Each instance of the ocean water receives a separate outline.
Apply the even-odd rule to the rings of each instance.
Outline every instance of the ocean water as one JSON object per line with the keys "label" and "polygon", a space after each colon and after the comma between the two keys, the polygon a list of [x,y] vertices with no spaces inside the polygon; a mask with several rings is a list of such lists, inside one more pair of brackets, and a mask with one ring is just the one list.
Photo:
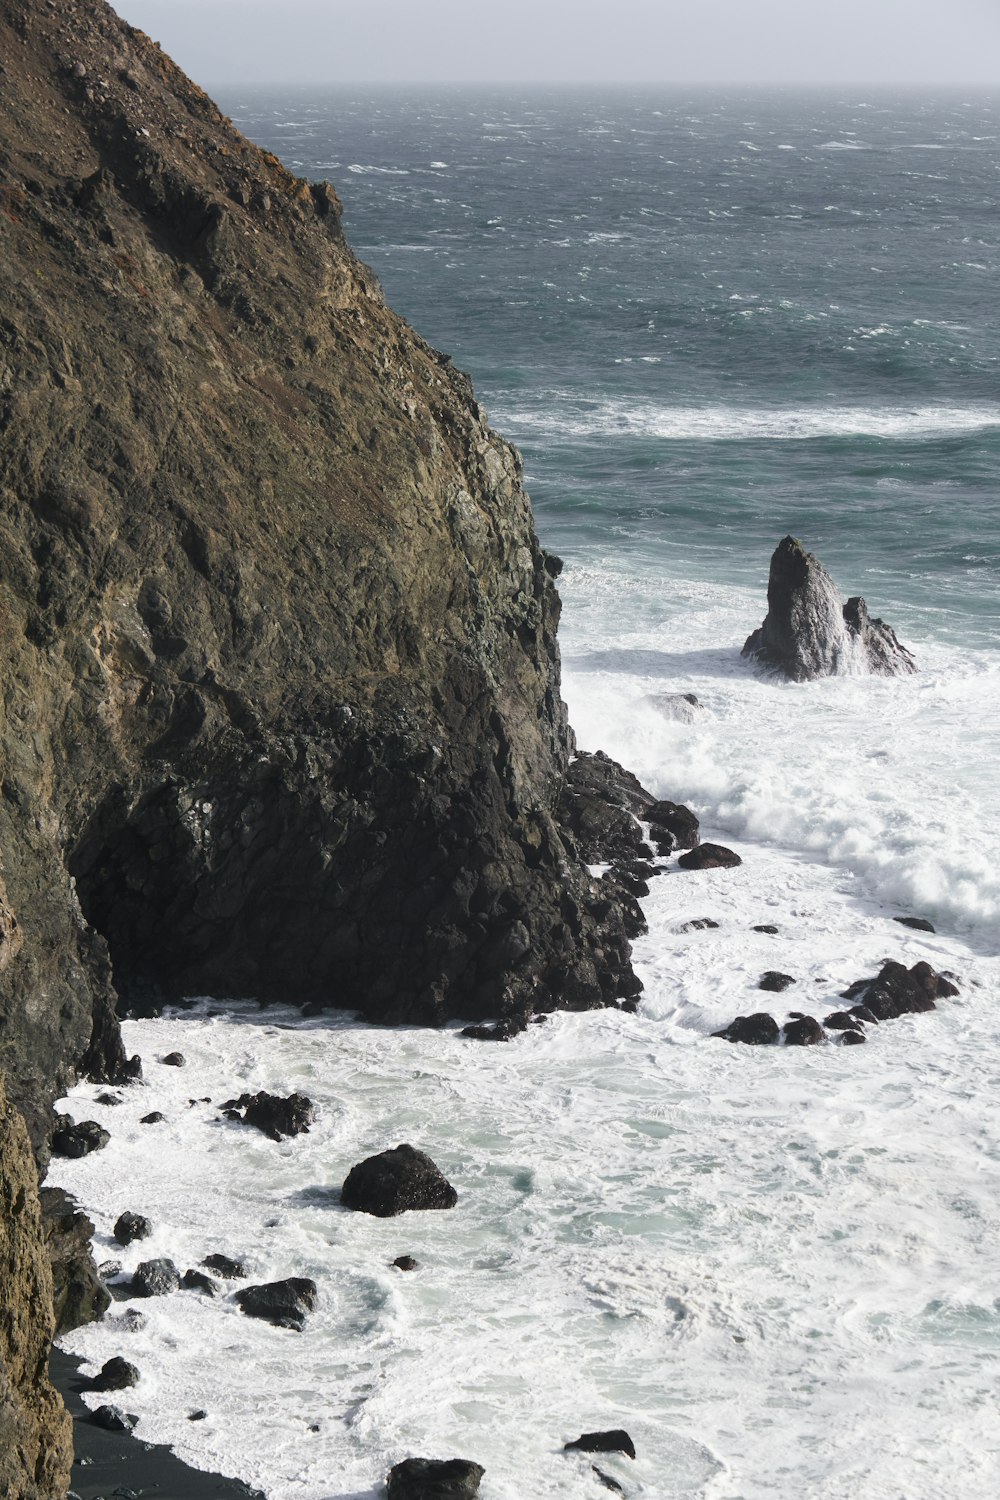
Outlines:
{"label": "ocean water", "polygon": [[[322,1298],[303,1335],[251,1323],[229,1301],[184,1293],[144,1304],[145,1328],[127,1333],[114,1316],[65,1340],[90,1361],[124,1352],[143,1372],[126,1400],[142,1435],[263,1487],[271,1500],[374,1500],[390,1463],[413,1453],[483,1462],[485,1500],[606,1495],[588,1460],[560,1451],[580,1431],[626,1426],[639,1456],[598,1460],[629,1496],[743,1500],[978,1500],[1000,1484],[996,1375],[1000,1348],[1000,1056],[997,1015],[1000,809],[1000,332],[998,321],[1000,98],[724,95],[642,92],[230,92],[221,101],[239,126],[306,176],[330,176],[343,196],[347,234],[408,320],[470,372],[495,425],[522,449],[542,543],[562,555],[564,689],[580,744],[621,758],[656,792],[694,805],[706,834],[741,852],[740,870],[656,878],[635,960],[646,987],[638,1015],[558,1016],[502,1047],[471,1046],[449,1030],[385,1032],[340,1016],[304,1021],[293,1008],[197,1006],[125,1028],[148,1080],[111,1107],[83,1084],[65,1106],[113,1131],[105,1152],[51,1169],[95,1217],[99,1252],[124,1264],[166,1253],[183,1269],[214,1249],[248,1256],[255,1280],[311,1274]],[[917,655],[916,677],[776,684],[740,659],[742,640],[763,618],[769,553],[789,530],[821,557],[845,594],[862,593]],[[891,956],[957,973],[960,998],[872,1030],[865,1048],[747,1049],[711,1040],[711,1031],[751,1009],[828,1014],[844,987]],[[354,1161],[403,1139],[429,1150],[460,1191],[458,1210],[379,1222],[341,1209],[337,1190]],[[320,1111],[311,1134],[279,1145],[216,1117],[220,1100],[256,1088],[307,1091]],[[109,1232],[125,1207],[150,1214],[155,1237],[121,1252]],[[767,968],[796,976],[782,997],[756,991]],[[935,935],[894,924],[906,912],[931,918]],[[675,694],[694,693],[699,705],[677,719]],[[188,1060],[182,1071],[156,1061],[177,1046]],[[390,1261],[408,1251],[422,1267],[404,1275]]]}

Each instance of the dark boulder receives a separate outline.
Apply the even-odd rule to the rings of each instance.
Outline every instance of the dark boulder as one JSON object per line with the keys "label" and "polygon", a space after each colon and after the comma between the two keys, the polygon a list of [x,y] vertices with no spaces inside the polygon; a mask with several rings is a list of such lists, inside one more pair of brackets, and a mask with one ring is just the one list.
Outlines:
{"label": "dark boulder", "polygon": [[915,930],[934,933],[936,930],[932,923],[926,919],[910,916],[897,916],[892,919],[899,924]]}
{"label": "dark boulder", "polygon": [[428,1155],[407,1144],[403,1144],[366,1159],[352,1168],[342,1187],[342,1201],[346,1207],[381,1217],[394,1216],[405,1211],[450,1209],[457,1203],[458,1195]]}
{"label": "dark boulder", "polygon": [[643,701],[665,718],[679,722],[692,723],[705,716],[706,710],[694,693],[675,693],[647,694]]}
{"label": "dark boulder", "polygon": [[119,1407],[112,1405],[102,1405],[94,1410],[91,1419],[95,1425],[110,1431],[121,1432],[131,1432],[137,1426],[139,1418],[135,1415],[123,1412]]}
{"label": "dark boulder", "polygon": [[861,672],[879,675],[900,675],[916,671],[914,659],[885,622],[870,617],[864,600],[857,596],[842,604],[834,583],[817,559],[792,536],[785,536],[771,557],[768,591],[768,613],[761,627],[747,638],[742,655],[753,658],[768,669],[800,682],[828,676]]}
{"label": "dark boulder", "polygon": [[839,1011],[824,1017],[823,1026],[828,1030],[853,1031],[860,1032],[862,1028],[861,1019],[852,1011]]}
{"label": "dark boulder", "polygon": [[236,1301],[246,1316],[267,1320],[276,1326],[301,1330],[307,1313],[315,1308],[319,1292],[316,1283],[309,1278],[293,1277],[276,1282],[247,1287],[236,1294]]}
{"label": "dark boulder", "polygon": [[778,935],[779,929],[775,924],[757,924],[753,926],[752,930],[759,933],[771,935]]}
{"label": "dark boulder", "polygon": [[887,961],[874,979],[861,979],[852,984],[843,994],[843,998],[859,1001],[877,1020],[882,1021],[911,1013],[917,1013],[935,1009],[937,1000],[959,994],[957,986],[945,976],[937,974],[928,963],[921,961],[908,970],[903,964],[896,961]]}
{"label": "dark boulder", "polygon": [[406,1272],[413,1271],[419,1268],[419,1262],[411,1255],[405,1254],[396,1258],[392,1263],[393,1267]]}
{"label": "dark boulder", "polygon": [[780,1029],[774,1018],[768,1013],[756,1013],[749,1016],[738,1016],[725,1028],[711,1035],[730,1041],[754,1045],[769,1045],[778,1042]]}
{"label": "dark boulder", "polygon": [[284,1097],[261,1091],[254,1094],[244,1093],[239,1098],[226,1101],[220,1107],[224,1114],[256,1128],[276,1141],[308,1131],[315,1118],[315,1107],[305,1095],[297,1093]]}
{"label": "dark boulder", "polygon": [[387,1477],[388,1500],[475,1500],[485,1469],[481,1465],[465,1459],[437,1460],[418,1458],[411,1458],[394,1465]]}
{"label": "dark boulder", "polygon": [[851,1006],[848,1013],[864,1023],[871,1025],[879,1025],[878,1019],[875,1015],[867,1006],[860,1004],[856,1004]]}
{"label": "dark boulder", "polygon": [[634,1444],[628,1433],[623,1428],[582,1434],[579,1438],[564,1444],[564,1451],[580,1451],[592,1453],[621,1453],[634,1460],[637,1456]]}
{"label": "dark boulder", "polygon": [[796,1014],[794,1018],[785,1023],[783,1030],[786,1046],[805,1046],[814,1045],[826,1040],[826,1035],[822,1026],[815,1018],[807,1015]]}
{"label": "dark boulder", "polygon": [[758,983],[758,989],[777,993],[784,990],[796,983],[794,977],[778,971],[766,971],[761,977]]}
{"label": "dark boulder", "polygon": [[563,829],[572,835],[581,856],[589,864],[617,864],[627,868],[633,861],[647,858],[650,852],[645,842],[639,820],[646,817],[648,808],[656,802],[635,777],[602,751],[592,753],[579,753],[569,765],[558,807],[558,816]]}
{"label": "dark boulder", "polygon": [[52,1137],[52,1150],[55,1155],[71,1158],[79,1158],[106,1146],[110,1139],[110,1133],[94,1121],[73,1122],[68,1116],[57,1116],[57,1124]]}
{"label": "dark boulder", "polygon": [[464,1027],[459,1035],[470,1039],[501,1042],[509,1041],[527,1029],[528,1021],[527,1017],[515,1017],[492,1025],[484,1024],[475,1024]]}
{"label": "dark boulder", "polygon": [[178,1051],[173,1051],[164,1056],[160,1061],[165,1065],[173,1067],[184,1067],[186,1064],[186,1060],[182,1053]]}
{"label": "dark boulder", "polygon": [[53,1306],[56,1322],[55,1333],[63,1333],[99,1319],[110,1305],[111,1298],[100,1277],[94,1263],[91,1246],[94,1225],[62,1188],[43,1187],[40,1192],[43,1235],[52,1273],[53,1287]]}
{"label": "dark boulder", "polygon": [[741,857],[729,848],[712,843],[703,843],[678,857],[677,865],[686,870],[698,870],[736,867],[743,863]]}
{"label": "dark boulder", "polygon": [[227,1256],[221,1253],[212,1253],[203,1259],[202,1264],[227,1279],[244,1279],[248,1273],[244,1262]]}
{"label": "dark boulder", "polygon": [[147,1297],[166,1295],[178,1289],[180,1280],[178,1271],[172,1260],[165,1258],[158,1258],[138,1264],[134,1273],[131,1285],[133,1295]]}
{"label": "dark boulder", "polygon": [[149,1237],[152,1232],[152,1223],[146,1216],[130,1211],[125,1211],[120,1215],[115,1224],[113,1232],[115,1240],[122,1245],[129,1245],[135,1241]]}
{"label": "dark boulder", "polygon": [[136,1366],[120,1356],[116,1356],[106,1361],[99,1373],[91,1381],[91,1388],[98,1391],[115,1391],[129,1388],[137,1384],[140,1378],[140,1373]]}
{"label": "dark boulder", "polygon": [[692,919],[680,925],[676,930],[680,933],[685,933],[693,931],[718,929],[720,925],[718,921],[705,917],[707,918]]}
{"label": "dark boulder", "polygon": [[219,1288],[217,1282],[203,1272],[195,1269],[186,1269],[182,1276],[180,1284],[183,1289],[194,1290],[212,1296],[217,1295]]}
{"label": "dark boulder", "polygon": [[164,1114],[159,1111],[154,1111],[140,1118],[140,1123],[145,1124],[153,1124],[163,1122],[165,1118]]}
{"label": "dark boulder", "polygon": [[651,837],[659,853],[668,854],[677,849],[692,849],[700,843],[699,820],[689,807],[666,800],[657,800],[643,815],[650,828]]}
{"label": "dark boulder", "polygon": [[856,1045],[866,1043],[867,1039],[863,1033],[855,1030],[844,1030],[841,1036],[841,1045]]}

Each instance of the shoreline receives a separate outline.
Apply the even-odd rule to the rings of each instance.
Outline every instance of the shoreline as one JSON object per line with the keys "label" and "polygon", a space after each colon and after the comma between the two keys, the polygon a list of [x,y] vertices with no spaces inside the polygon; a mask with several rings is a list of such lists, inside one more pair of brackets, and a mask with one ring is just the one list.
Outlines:
{"label": "shoreline", "polygon": [[[104,1500],[105,1496],[131,1490],[137,1497],[155,1496],[157,1500],[268,1500],[264,1493],[239,1480],[189,1467],[167,1445],[147,1443],[129,1432],[110,1432],[94,1424],[89,1408],[82,1402],[82,1394],[90,1385],[80,1372],[83,1361],[53,1346],[50,1357],[50,1377],[73,1418],[74,1459],[70,1493],[82,1500]],[[126,1403],[127,1392],[122,1393],[115,1393]]]}

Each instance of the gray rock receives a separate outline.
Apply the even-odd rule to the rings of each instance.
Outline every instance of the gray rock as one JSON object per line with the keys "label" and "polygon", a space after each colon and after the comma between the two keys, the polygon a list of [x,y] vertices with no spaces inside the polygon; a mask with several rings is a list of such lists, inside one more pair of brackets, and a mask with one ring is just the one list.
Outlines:
{"label": "gray rock", "polygon": [[910,652],[901,645],[891,628],[881,620],[870,618],[864,599],[855,596],[843,604],[834,583],[819,561],[791,536],[784,537],[771,558],[768,592],[768,613],[761,627],[748,637],[742,651],[768,669],[799,682],[832,675],[900,675],[914,672],[917,666]]}
{"label": "gray rock", "polygon": [[172,1260],[165,1258],[158,1258],[138,1264],[134,1273],[131,1286],[134,1296],[149,1297],[165,1295],[178,1289],[180,1282],[179,1274]]}

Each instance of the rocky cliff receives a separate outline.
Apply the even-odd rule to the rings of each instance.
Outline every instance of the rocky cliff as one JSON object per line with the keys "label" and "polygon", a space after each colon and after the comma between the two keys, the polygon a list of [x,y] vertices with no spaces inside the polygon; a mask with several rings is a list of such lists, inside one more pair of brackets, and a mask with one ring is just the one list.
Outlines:
{"label": "rocky cliff", "polygon": [[75,1073],[127,1078],[114,1009],[194,993],[291,999],[352,1008],[386,1023],[500,1018],[520,1025],[535,1010],[608,1004],[637,990],[616,886],[594,882],[555,813],[572,743],[559,693],[557,563],[538,546],[516,452],[489,429],[466,378],[387,309],[375,279],[344,244],[334,189],[300,180],[247,142],[160,50],[98,0],[0,0],[0,641],[6,666],[0,684],[0,1064],[43,1161],[51,1102]]}
{"label": "rocky cliff", "polygon": [[52,1283],[48,1259],[42,1241],[36,1171],[26,1128],[19,1113],[9,1107],[0,1081],[0,1382],[0,1491],[7,1500],[49,1500],[66,1494],[72,1456],[71,1423],[47,1377],[47,1360],[52,1328]]}

